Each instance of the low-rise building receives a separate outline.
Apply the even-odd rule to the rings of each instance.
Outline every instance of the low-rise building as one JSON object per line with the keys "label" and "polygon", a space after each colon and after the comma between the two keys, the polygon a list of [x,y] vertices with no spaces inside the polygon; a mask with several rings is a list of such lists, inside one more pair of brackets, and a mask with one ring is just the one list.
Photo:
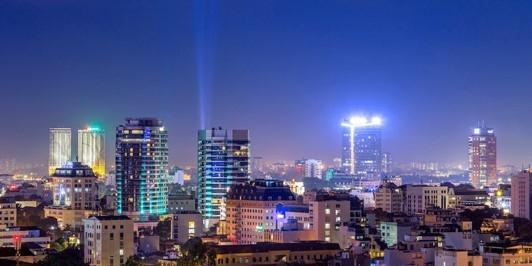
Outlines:
{"label": "low-rise building", "polygon": [[57,219],[58,223],[61,228],[68,226],[75,228],[83,227],[82,220],[97,213],[98,192],[98,188],[96,184],[97,177],[94,173],[91,168],[78,162],[69,162],[62,167],[56,169],[52,175],[53,195],[53,206],[49,206],[45,208],[45,217],[52,217]]}
{"label": "low-rise building", "polygon": [[386,243],[388,247],[395,245],[400,241],[404,241],[406,235],[411,233],[412,224],[406,223],[397,222],[393,221],[394,222],[381,222],[379,228],[380,233],[381,235],[381,239]]}
{"label": "low-rise building", "polygon": [[34,243],[38,245],[43,248],[49,248],[50,242],[51,241],[50,236],[46,235],[45,232],[34,226],[26,226],[22,227],[10,227],[0,231],[0,247],[14,247],[13,239],[17,236],[21,238],[21,243]]}
{"label": "low-rise building", "polygon": [[473,266],[482,266],[482,256],[478,253],[473,252],[466,250],[441,248],[436,250],[434,262],[434,266],[449,266],[453,265],[458,266],[462,265]]}
{"label": "low-rise building", "polygon": [[341,260],[340,255],[341,249],[337,243],[329,243],[312,241],[310,242],[286,243],[271,243],[263,242],[255,244],[241,245],[226,245],[212,247],[215,254],[215,265],[233,266],[234,265],[276,265],[280,263],[294,264],[297,263],[308,265],[326,264],[329,262],[333,263]]}
{"label": "low-rise building", "polygon": [[523,243],[509,243],[499,242],[497,243],[488,243],[480,245],[480,253],[482,256],[482,266],[491,266],[516,265],[532,265],[532,245]]}
{"label": "low-rise building", "polygon": [[84,226],[84,256],[85,262],[92,266],[107,266],[124,265],[128,258],[134,255],[133,221],[126,216],[94,216],[83,220]]}
{"label": "low-rise building", "polygon": [[172,184],[169,186],[168,201],[168,208],[167,206],[168,213],[176,213],[180,211],[193,211],[197,210],[196,204],[196,200],[194,194],[189,191],[187,191],[177,184]]}
{"label": "low-rise building", "polygon": [[340,240],[339,231],[340,226],[350,223],[351,217],[351,212],[350,208],[351,204],[350,199],[350,195],[345,193],[331,193],[323,192],[317,194],[316,197],[309,202],[309,211],[311,222],[310,227],[316,234],[316,240],[339,243]]}
{"label": "low-rise building", "polygon": [[414,185],[406,185],[405,190],[405,198],[404,209],[405,213],[410,215],[417,214],[423,214],[427,208],[432,207],[438,207],[444,209],[455,207],[450,204],[450,199],[454,193],[452,188],[445,186]]}
{"label": "low-rise building", "polygon": [[403,208],[403,192],[396,184],[389,182],[385,182],[374,192],[375,202],[375,209],[381,209],[386,212],[393,213],[402,212]]}
{"label": "low-rise building", "polygon": [[201,237],[203,234],[203,222],[201,213],[197,211],[180,211],[173,214],[171,221],[171,239],[175,240],[181,244],[185,243],[189,239],[195,237]]}
{"label": "low-rise building", "polygon": [[259,179],[245,183],[231,186],[227,194],[227,199],[225,205],[226,219],[225,223],[226,228],[225,232],[228,234],[228,238],[235,243],[244,244],[250,244],[267,241],[265,238],[265,232],[271,230],[281,229],[283,221],[286,217],[285,205],[292,205],[296,204],[296,198],[288,186],[283,185],[283,181]]}
{"label": "low-rise building", "polygon": [[17,207],[16,202],[14,198],[0,198],[0,225],[7,227],[12,227],[17,225]]}

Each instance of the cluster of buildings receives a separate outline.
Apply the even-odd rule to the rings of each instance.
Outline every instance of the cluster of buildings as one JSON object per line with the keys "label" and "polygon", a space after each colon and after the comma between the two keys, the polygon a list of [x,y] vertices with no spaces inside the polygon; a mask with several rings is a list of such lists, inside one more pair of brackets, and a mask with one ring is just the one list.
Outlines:
{"label": "cluster of buildings", "polygon": [[[470,184],[432,183],[403,184],[401,176],[393,176],[391,154],[382,151],[382,119],[378,117],[354,117],[343,122],[341,159],[329,167],[320,160],[308,158],[295,161],[291,170],[275,165],[291,178],[282,180],[270,175],[252,176],[252,168],[259,167],[262,158],[251,156],[250,134],[248,130],[215,128],[198,130],[197,139],[197,164],[193,176],[176,167],[169,167],[168,150],[169,134],[162,120],[154,118],[128,118],[116,128],[115,163],[109,172],[105,164],[105,131],[95,127],[78,130],[77,151],[72,151],[71,128],[50,128],[49,178],[44,184],[20,185],[6,191],[0,199],[0,247],[16,247],[14,235],[27,246],[33,245],[32,254],[26,254],[24,262],[32,263],[42,259],[56,237],[51,232],[57,228],[45,229],[17,224],[17,218],[25,209],[43,207],[43,218],[54,218],[60,230],[70,233],[74,243],[83,244],[83,258],[90,265],[124,265],[133,255],[144,259],[145,265],[180,265],[185,242],[199,237],[212,255],[207,260],[212,265],[503,265],[528,262],[532,254],[532,247],[516,233],[522,218],[532,219],[532,174],[527,170],[514,174],[510,184],[503,184],[497,176],[496,141],[494,130],[486,127],[473,128],[468,143]],[[413,166],[426,171],[438,171],[438,165],[421,164]]]}

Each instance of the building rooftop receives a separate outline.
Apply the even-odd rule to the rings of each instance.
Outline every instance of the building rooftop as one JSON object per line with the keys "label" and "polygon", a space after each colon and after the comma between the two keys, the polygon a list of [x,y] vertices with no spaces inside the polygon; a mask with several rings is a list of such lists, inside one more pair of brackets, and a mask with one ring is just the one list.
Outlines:
{"label": "building rooftop", "polygon": [[64,166],[57,168],[52,176],[53,177],[96,177],[92,170],[89,166],[85,165],[84,166],[81,162],[73,161],[68,161]]}
{"label": "building rooftop", "polygon": [[285,205],[284,208],[285,211],[288,212],[309,213],[309,206],[307,205]]}
{"label": "building rooftop", "polygon": [[143,117],[145,118],[126,118],[126,127],[132,126],[147,127],[161,127],[163,126],[163,122],[156,118]]}
{"label": "building rooftop", "polygon": [[296,198],[294,194],[291,191],[289,187],[284,185],[283,181],[277,180],[271,180],[258,179],[246,182],[245,184],[232,185],[227,193],[227,199],[255,200],[295,200]]}
{"label": "building rooftop", "polygon": [[93,218],[101,221],[118,220],[131,220],[128,216],[122,215],[109,215],[105,216],[92,216],[88,218],[91,219]]}
{"label": "building rooftop", "polygon": [[273,251],[284,251],[282,250],[295,251],[330,250],[336,250],[340,251],[340,247],[338,243],[333,243],[317,241],[309,241],[307,242],[281,243],[261,242],[256,244],[242,245],[229,245],[215,246],[214,249],[217,254],[223,254],[246,253],[259,253]]}

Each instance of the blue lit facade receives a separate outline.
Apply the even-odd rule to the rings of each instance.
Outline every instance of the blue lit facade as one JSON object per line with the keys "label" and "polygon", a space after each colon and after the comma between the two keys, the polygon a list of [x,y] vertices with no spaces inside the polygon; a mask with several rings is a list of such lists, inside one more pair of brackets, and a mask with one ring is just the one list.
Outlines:
{"label": "blue lit facade", "polygon": [[140,118],[138,119],[128,118],[125,124],[117,127],[116,132],[116,175],[117,197],[117,209],[118,213],[137,214],[142,216],[157,215],[166,213],[168,198],[168,185],[169,181],[168,170],[168,134],[161,120],[150,118]]}
{"label": "blue lit facade", "polygon": [[198,188],[198,204],[199,210],[207,221],[204,223],[208,226],[210,220],[214,221],[220,219],[221,213],[221,207],[227,192],[231,185],[240,184],[249,180],[250,172],[250,151],[249,130],[227,130],[219,128],[217,129],[198,130],[198,158],[197,162]]}

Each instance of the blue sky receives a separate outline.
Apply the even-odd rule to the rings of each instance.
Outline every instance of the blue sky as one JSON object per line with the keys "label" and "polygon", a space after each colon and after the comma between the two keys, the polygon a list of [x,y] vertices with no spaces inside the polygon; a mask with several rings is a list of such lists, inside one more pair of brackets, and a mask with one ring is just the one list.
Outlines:
{"label": "blue sky", "polygon": [[346,116],[357,113],[381,114],[385,119],[384,148],[399,162],[418,160],[445,162],[466,162],[467,134],[482,119],[498,133],[499,163],[528,164],[532,159],[532,148],[530,116],[532,112],[532,49],[532,1],[244,1],[76,1],[16,0],[0,2],[0,90],[3,96],[1,118],[5,126],[0,139],[0,157],[14,157],[23,162],[47,162],[48,127],[82,127],[89,123],[101,123],[107,131],[109,158],[113,157],[114,127],[130,116],[157,116],[166,122],[170,136],[170,161],[180,165],[194,165],[196,130],[200,127],[250,128],[253,154],[269,160],[290,160],[303,157],[312,157],[329,161],[340,155],[340,121]]}

